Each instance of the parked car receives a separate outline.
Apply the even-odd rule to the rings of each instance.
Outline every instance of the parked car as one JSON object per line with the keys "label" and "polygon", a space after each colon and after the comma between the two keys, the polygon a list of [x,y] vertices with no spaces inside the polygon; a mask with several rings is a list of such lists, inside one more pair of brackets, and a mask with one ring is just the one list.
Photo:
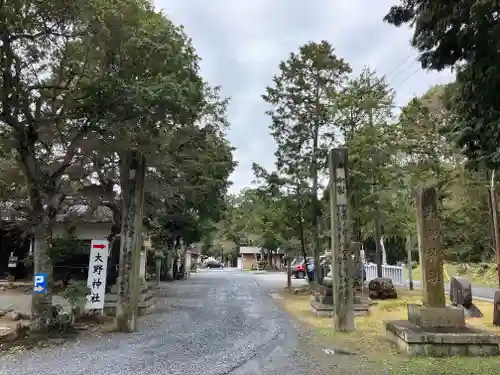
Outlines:
{"label": "parked car", "polygon": [[223,262],[222,264],[221,262],[214,260],[210,260],[206,262],[205,267],[208,268],[217,268],[221,269],[224,268]]}
{"label": "parked car", "polygon": [[[296,259],[296,260],[292,262],[291,266],[292,270],[292,277],[294,277],[298,279],[305,279],[307,275],[307,268],[306,264],[303,259]],[[314,259],[312,257],[308,257],[306,258],[308,262]]]}

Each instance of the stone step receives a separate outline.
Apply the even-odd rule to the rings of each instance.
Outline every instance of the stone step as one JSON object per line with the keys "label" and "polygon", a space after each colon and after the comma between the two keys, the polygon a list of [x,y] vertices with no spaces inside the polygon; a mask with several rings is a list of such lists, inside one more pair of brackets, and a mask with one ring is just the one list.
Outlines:
{"label": "stone step", "polygon": [[[150,299],[155,297],[155,293],[153,290],[149,290],[140,294],[139,299],[140,302],[149,300]],[[117,300],[118,295],[114,293],[109,293],[105,295],[105,301],[108,302],[116,302]]]}
{"label": "stone step", "polygon": [[[141,287],[140,289],[141,293],[147,291],[151,289],[155,289],[156,287],[156,283],[152,282],[148,282],[146,283],[141,283]],[[115,285],[110,286],[110,294],[117,294],[118,290],[116,283]]]}
{"label": "stone step", "polygon": [[[156,308],[157,304],[157,302],[156,298],[151,298],[146,301],[139,303],[138,310],[139,308],[139,315],[142,316],[152,312]],[[116,315],[116,302],[105,302],[104,307],[104,313],[105,315],[114,316]]]}

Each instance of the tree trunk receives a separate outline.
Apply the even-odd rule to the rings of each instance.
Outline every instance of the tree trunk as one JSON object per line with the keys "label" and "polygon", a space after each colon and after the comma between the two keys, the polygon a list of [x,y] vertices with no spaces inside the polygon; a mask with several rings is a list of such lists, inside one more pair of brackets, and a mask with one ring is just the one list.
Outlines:
{"label": "tree trunk", "polygon": [[291,292],[292,286],[292,274],[291,261],[291,257],[288,257],[286,261],[287,265],[287,287],[290,292]]}
{"label": "tree trunk", "polygon": [[53,323],[52,306],[53,276],[53,271],[52,262],[49,255],[52,242],[51,230],[48,224],[45,224],[38,227],[35,233],[34,256],[34,274],[46,274],[46,290],[45,294],[32,294],[32,318],[35,322],[34,326],[35,330],[41,331],[45,331],[49,329]]}
{"label": "tree trunk", "polygon": [[119,270],[118,284],[118,296],[116,314],[116,323],[118,331],[125,332],[133,332],[137,331],[138,309],[138,303],[140,291],[140,268],[141,246],[142,214],[144,195],[145,159],[137,150],[127,152],[121,163],[122,197],[122,221]]}
{"label": "tree trunk", "polygon": [[496,181],[494,169],[491,173],[491,178],[489,192],[491,205],[491,218],[493,229],[492,237],[495,250],[496,257],[497,271],[498,282],[500,286],[500,237],[497,211],[498,209],[497,204],[495,184]]}
{"label": "tree trunk", "polygon": [[162,259],[158,258],[155,260],[156,264],[156,285],[160,285],[161,279],[161,273],[162,263]]}
{"label": "tree trunk", "polygon": [[165,263],[164,268],[165,266],[166,280],[168,281],[172,281],[173,279],[173,256],[172,252],[173,250],[167,248],[167,250],[165,256]]}
{"label": "tree trunk", "polygon": [[313,281],[317,283],[321,283],[320,276],[320,251],[319,226],[319,210],[318,189],[318,177],[317,152],[319,140],[319,125],[315,123],[315,132],[314,134],[311,167],[312,182],[313,214],[313,247],[314,263],[315,269],[314,274]]}
{"label": "tree trunk", "polygon": [[[187,279],[187,275],[189,271],[188,268],[188,264],[187,260],[188,256],[188,248],[182,241],[181,244],[182,257],[183,267],[183,272],[182,279],[185,280]],[[220,260],[223,261],[223,259]]]}

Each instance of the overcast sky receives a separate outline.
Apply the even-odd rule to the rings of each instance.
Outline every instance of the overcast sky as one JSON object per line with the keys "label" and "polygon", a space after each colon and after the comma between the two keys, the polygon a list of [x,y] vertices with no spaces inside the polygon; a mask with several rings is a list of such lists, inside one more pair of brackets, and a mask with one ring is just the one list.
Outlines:
{"label": "overcast sky", "polygon": [[296,52],[300,45],[313,41],[327,40],[336,48],[336,53],[350,63],[356,74],[366,65],[381,74],[388,74],[388,80],[397,93],[397,105],[404,105],[412,96],[422,94],[432,85],[451,81],[452,73],[428,73],[421,70],[415,59],[416,54],[410,47],[411,30],[404,28],[397,29],[381,21],[391,5],[397,4],[398,0],[351,0],[347,1],[323,0],[305,1],[301,0],[155,0],[155,5],[158,10],[162,9],[176,24],[182,24],[202,59],[201,68],[203,77],[213,85],[221,85],[223,95],[232,98],[229,113],[231,128],[228,132],[229,139],[236,148],[235,159],[240,163],[232,178],[233,184],[231,191],[236,192],[249,185],[253,179],[251,167],[253,161],[273,170],[275,144],[268,131],[269,120],[264,113],[266,106],[260,96],[277,71],[279,62],[287,58],[290,52]]}

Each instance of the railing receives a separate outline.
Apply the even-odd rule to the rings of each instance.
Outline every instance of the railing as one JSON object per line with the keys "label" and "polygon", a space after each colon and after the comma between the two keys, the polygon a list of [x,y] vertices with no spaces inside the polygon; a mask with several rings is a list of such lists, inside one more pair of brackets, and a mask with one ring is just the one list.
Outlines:
{"label": "railing", "polygon": [[[405,267],[401,266],[397,266],[383,265],[382,268],[382,277],[386,278],[390,278],[393,282],[394,285],[399,286],[406,286],[406,276]],[[377,265],[374,263],[365,263],[364,267],[366,275],[366,281],[368,282],[373,279],[377,278]]]}

